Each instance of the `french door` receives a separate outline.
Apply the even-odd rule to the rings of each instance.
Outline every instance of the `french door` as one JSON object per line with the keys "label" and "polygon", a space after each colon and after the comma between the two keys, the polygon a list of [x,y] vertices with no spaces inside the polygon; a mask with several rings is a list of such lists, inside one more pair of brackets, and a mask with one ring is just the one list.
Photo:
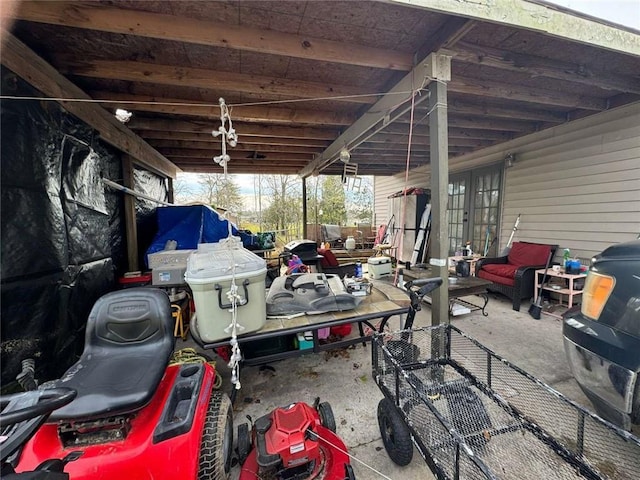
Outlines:
{"label": "french door", "polygon": [[470,241],[473,252],[485,255],[497,252],[497,242],[494,242],[498,229],[502,170],[502,166],[497,165],[461,173],[450,176],[448,189],[449,241],[449,254],[452,255]]}

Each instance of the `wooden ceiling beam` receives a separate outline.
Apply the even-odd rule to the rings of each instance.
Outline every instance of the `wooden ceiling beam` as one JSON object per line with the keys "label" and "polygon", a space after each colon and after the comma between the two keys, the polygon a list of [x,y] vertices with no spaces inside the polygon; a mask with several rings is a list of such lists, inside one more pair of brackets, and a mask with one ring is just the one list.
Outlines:
{"label": "wooden ceiling beam", "polygon": [[[339,135],[340,131],[336,129],[327,129],[315,127],[302,127],[267,125],[261,125],[246,123],[234,122],[234,127],[241,138],[247,136],[268,136],[297,139],[333,140]],[[148,130],[159,130],[210,134],[217,126],[213,125],[209,122],[198,121],[140,118],[133,117],[127,125],[132,129],[141,131]]]}
{"label": "wooden ceiling beam", "polygon": [[[261,174],[272,175],[276,174],[289,175],[295,175],[301,167],[293,165],[285,165],[271,166],[273,165],[259,167],[251,165],[228,165],[227,169],[229,174]],[[180,163],[179,166],[183,171],[191,173],[203,173],[207,174],[214,173],[221,174],[223,173],[219,166],[216,165],[217,168],[213,169],[207,166]]]}
{"label": "wooden ceiling beam", "polygon": [[409,71],[413,65],[413,57],[411,53],[401,52],[293,34],[278,32],[273,30],[243,27],[221,23],[209,22],[187,17],[153,13],[96,4],[90,5],[71,2],[31,1],[21,3],[13,13],[14,18],[36,22],[151,38],[224,48],[313,60],[403,71]]}
{"label": "wooden ceiling beam", "polygon": [[[206,103],[190,100],[143,95],[137,95],[100,91],[91,92],[92,97],[97,100],[108,100],[108,103],[101,103],[103,107],[112,109],[123,108],[134,112],[136,111],[177,115],[182,115],[215,119],[220,119],[220,107],[218,102]],[[322,110],[303,110],[295,108],[288,108],[268,106],[236,106],[230,105],[233,121],[241,121],[288,124],[327,125],[345,126],[350,124],[356,119],[355,115],[332,111]]]}
{"label": "wooden ceiling beam", "polygon": [[537,32],[556,37],[636,56],[640,56],[640,35],[629,30],[623,30],[615,27],[547,3],[537,4],[531,1],[513,0],[486,0],[464,1],[438,0],[387,0],[391,3],[438,12],[442,14],[464,17]]}
{"label": "wooden ceiling beam", "polygon": [[[448,63],[448,57],[435,53],[448,42],[454,43],[469,31],[470,26],[468,21],[461,22],[456,19],[451,19],[445,22],[445,26],[432,35],[421,47],[428,55],[424,58],[418,58],[415,67],[398,82],[389,89],[386,94],[382,97],[338,137],[323,153],[300,172],[301,176],[305,177],[320,171],[335,162],[340,151],[345,145],[354,146],[363,141],[373,132],[389,121],[392,117],[397,118],[412,107],[405,105],[399,105],[398,92],[414,91],[417,85],[425,86],[430,82],[431,74],[430,69],[432,62],[441,62]],[[412,106],[417,105],[427,99],[426,95],[412,99]]]}
{"label": "wooden ceiling beam", "polygon": [[[408,140],[408,136],[405,137],[389,135],[382,136],[377,135],[358,146],[357,150],[365,149],[372,150],[383,150],[391,148],[401,149],[402,148],[407,149]],[[472,147],[490,146],[496,142],[490,140],[486,140],[463,138],[453,138],[449,137],[449,145]],[[422,149],[429,150],[429,137],[419,137],[421,138],[412,137],[412,142],[411,151]]]}
{"label": "wooden ceiling beam", "polygon": [[[460,114],[508,118],[519,120],[528,120],[560,124],[568,121],[567,116],[563,113],[546,110],[538,110],[518,108],[502,107],[487,104],[483,102],[479,103],[474,103],[462,100],[454,99],[449,99],[448,104],[448,111]],[[421,113],[427,111],[421,108],[416,110]]]}
{"label": "wooden ceiling beam", "polygon": [[[264,153],[253,150],[238,151],[234,149],[231,149],[226,152],[230,155],[232,162],[234,159],[245,160],[251,158],[253,154],[258,153],[264,155],[265,158],[257,158],[258,160],[273,161],[289,161],[308,162],[313,159],[313,154],[284,153],[268,152]],[[220,150],[215,148],[208,149],[186,148],[163,148],[162,153],[168,158],[176,157],[187,158],[193,158],[212,159],[213,156],[220,155]]]}
{"label": "wooden ceiling beam", "polygon": [[[459,115],[451,113],[448,117],[448,124],[454,127],[463,128],[493,130],[508,132],[529,132],[536,131],[539,126],[539,122],[533,122],[513,120],[499,119],[487,117],[475,117],[464,115]],[[409,119],[406,116],[394,122],[398,125],[407,125],[403,128],[408,132]]]}
{"label": "wooden ceiling beam", "polygon": [[[313,155],[321,152],[323,148],[321,147],[316,148],[312,147],[288,146],[266,145],[261,144],[253,146],[243,142],[237,144],[237,146],[227,150],[231,156],[239,152],[251,152],[258,151],[259,153],[272,152],[292,153]],[[197,141],[175,140],[158,140],[152,139],[147,142],[156,149],[180,149],[178,148],[211,150],[212,148],[219,149],[221,140],[212,138],[209,140]]]}
{"label": "wooden ceiling beam", "polygon": [[544,77],[568,81],[615,91],[640,94],[640,79],[628,77],[593,68],[588,65],[562,61],[528,54],[524,54],[496,48],[463,42],[458,42],[451,51],[453,60],[528,74],[532,77]]}
{"label": "wooden ceiling beam", "polygon": [[134,61],[89,60],[80,62],[68,57],[64,59],[60,58],[58,68],[63,74],[102,79],[107,79],[175,86],[203,88],[246,93],[258,93],[304,99],[329,98],[340,101],[359,104],[372,104],[377,100],[377,95],[361,96],[372,92],[363,91],[362,87],[324,83],[228,72]]}
{"label": "wooden ceiling beam", "polygon": [[465,116],[461,116],[450,114],[448,117],[448,125],[460,128],[495,130],[505,132],[533,132],[539,130],[539,124],[531,122],[511,120],[489,118]]}
{"label": "wooden ceiling beam", "polygon": [[[232,167],[227,167],[227,172],[231,175],[296,175],[298,171],[295,167],[276,167],[268,166],[264,167],[244,166],[240,166],[238,167],[234,166]],[[222,171],[216,170],[212,170],[208,167],[203,167],[198,165],[180,164],[180,168],[186,172],[193,173],[217,173],[222,174]]]}
{"label": "wooden ceiling beam", "polygon": [[[120,122],[110,113],[98,105],[88,102],[69,102],[59,101],[63,108],[97,130],[104,141],[131,156],[138,163],[143,166],[168,177],[175,178],[178,168]],[[0,28],[0,35],[2,39],[2,54],[0,58],[1,63],[45,95],[55,98],[69,98],[91,100],[90,96],[56,71],[53,67],[10,33]]]}
{"label": "wooden ceiling beam", "polygon": [[[282,173],[294,174],[306,164],[303,162],[287,162],[283,161],[275,162],[262,160],[231,161],[227,165],[228,173],[265,173],[269,174]],[[205,173],[223,173],[223,168],[211,161],[199,161],[198,159],[174,157],[175,164],[185,171],[199,171]]]}
{"label": "wooden ceiling beam", "polygon": [[579,109],[602,111],[606,110],[607,106],[606,100],[593,97],[589,97],[563,92],[559,92],[546,89],[478,78],[472,78],[456,75],[448,84],[448,90],[453,93],[460,93],[478,96],[527,102],[528,103],[549,105]]}
{"label": "wooden ceiling beam", "polygon": [[[247,145],[265,145],[295,147],[306,147],[325,148],[329,143],[329,141],[282,138],[272,137],[268,136],[264,137],[252,136],[244,136],[240,139],[242,144]],[[142,130],[139,135],[147,141],[156,140],[170,140],[190,142],[211,142],[213,138],[210,132],[196,133],[172,131],[164,131]]]}
{"label": "wooden ceiling beam", "polygon": [[[459,128],[449,126],[448,133],[449,138],[470,138],[491,140],[504,141],[511,140],[514,135],[510,132],[502,132],[494,130],[470,128]],[[389,135],[398,136],[398,135],[407,136],[409,131],[409,124],[403,124],[395,123],[389,125],[378,134],[369,140],[374,142],[379,137],[383,139],[385,135]],[[421,125],[417,128],[413,129],[413,138],[429,138],[427,125]]]}

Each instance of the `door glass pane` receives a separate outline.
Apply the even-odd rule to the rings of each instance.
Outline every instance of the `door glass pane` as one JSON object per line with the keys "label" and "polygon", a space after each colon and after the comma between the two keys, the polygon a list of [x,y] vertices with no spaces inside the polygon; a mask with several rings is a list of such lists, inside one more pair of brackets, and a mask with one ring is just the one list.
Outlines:
{"label": "door glass pane", "polygon": [[448,232],[449,242],[449,254],[453,255],[457,249],[464,245],[465,240],[463,237],[464,231],[465,207],[466,177],[450,181],[448,190],[449,194],[448,204],[449,206],[448,218],[449,224]]}
{"label": "door glass pane", "polygon": [[474,194],[473,217],[474,223],[473,227],[472,250],[476,253],[484,254],[495,237],[497,228],[500,187],[500,169],[493,171],[486,171],[474,172],[474,180],[473,184],[475,189]]}

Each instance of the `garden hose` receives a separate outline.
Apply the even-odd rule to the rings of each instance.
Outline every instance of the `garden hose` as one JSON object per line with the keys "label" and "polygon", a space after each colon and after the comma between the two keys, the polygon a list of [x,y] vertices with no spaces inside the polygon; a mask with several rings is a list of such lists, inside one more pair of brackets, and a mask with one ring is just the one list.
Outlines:
{"label": "garden hose", "polygon": [[195,348],[184,348],[174,352],[170,360],[169,365],[180,365],[190,363],[207,363],[213,367],[216,371],[215,380],[213,388],[216,390],[220,389],[222,385],[222,378],[215,368],[217,363],[213,360],[209,360],[204,356],[196,352]]}

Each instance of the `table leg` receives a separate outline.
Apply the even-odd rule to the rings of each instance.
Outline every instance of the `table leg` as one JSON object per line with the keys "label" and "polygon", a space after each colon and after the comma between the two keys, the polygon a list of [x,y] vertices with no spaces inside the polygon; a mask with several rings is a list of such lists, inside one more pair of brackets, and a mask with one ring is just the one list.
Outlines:
{"label": "table leg", "polygon": [[482,292],[480,293],[476,293],[476,295],[482,298],[485,302],[481,306],[468,301],[462,299],[458,297],[451,298],[449,308],[449,315],[453,317],[453,306],[456,302],[462,305],[468,307],[472,311],[481,311],[483,316],[488,316],[488,314],[485,310],[489,300],[488,293],[486,292]]}
{"label": "table leg", "polygon": [[488,316],[488,314],[485,310],[486,305],[487,306],[489,299],[488,295],[486,292],[484,293],[479,294],[480,297],[484,299],[484,303],[481,309],[483,316]]}

